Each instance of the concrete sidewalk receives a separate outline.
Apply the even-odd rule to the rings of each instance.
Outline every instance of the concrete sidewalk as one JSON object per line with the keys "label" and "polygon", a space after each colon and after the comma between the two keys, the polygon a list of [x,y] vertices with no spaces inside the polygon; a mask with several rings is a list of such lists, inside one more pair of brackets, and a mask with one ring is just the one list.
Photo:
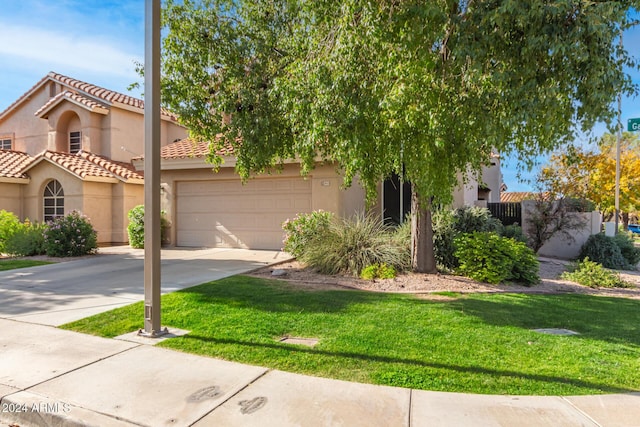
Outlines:
{"label": "concrete sidewalk", "polygon": [[412,426],[640,426],[640,394],[568,397],[495,396],[432,392],[362,384],[305,376],[182,353],[152,346],[157,341],[149,340],[146,344],[96,337],[20,321],[0,319],[0,425],[37,426],[262,426]]}

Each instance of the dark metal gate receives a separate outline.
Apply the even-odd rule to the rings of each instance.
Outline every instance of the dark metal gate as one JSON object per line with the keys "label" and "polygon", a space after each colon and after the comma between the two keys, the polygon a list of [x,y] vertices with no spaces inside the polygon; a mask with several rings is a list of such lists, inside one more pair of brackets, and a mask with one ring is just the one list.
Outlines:
{"label": "dark metal gate", "polygon": [[487,207],[491,213],[492,216],[500,220],[504,226],[515,224],[522,225],[522,212],[521,203],[488,203]]}

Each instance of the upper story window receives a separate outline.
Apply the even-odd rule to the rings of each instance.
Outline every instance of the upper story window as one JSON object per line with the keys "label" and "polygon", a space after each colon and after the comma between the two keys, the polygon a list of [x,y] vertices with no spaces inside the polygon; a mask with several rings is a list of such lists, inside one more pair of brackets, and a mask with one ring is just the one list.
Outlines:
{"label": "upper story window", "polygon": [[0,137],[0,149],[9,150],[13,149],[12,148],[12,138]]}
{"label": "upper story window", "polygon": [[64,216],[64,192],[60,183],[56,180],[51,180],[44,189],[43,201],[44,211],[44,221],[53,221],[55,218]]}
{"label": "upper story window", "polygon": [[70,132],[69,135],[69,152],[72,153],[76,153],[80,151],[82,147],[82,138],[80,130],[75,132]]}

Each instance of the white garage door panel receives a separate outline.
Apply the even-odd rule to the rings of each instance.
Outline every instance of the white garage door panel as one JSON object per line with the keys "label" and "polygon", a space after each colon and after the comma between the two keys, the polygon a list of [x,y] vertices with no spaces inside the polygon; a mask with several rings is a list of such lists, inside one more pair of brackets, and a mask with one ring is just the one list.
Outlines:
{"label": "white garage door panel", "polygon": [[281,227],[283,221],[299,213],[311,211],[311,183],[300,178],[272,178],[249,181],[245,186],[236,180],[232,181],[190,181],[177,183],[177,246],[246,247],[258,249],[281,249],[283,234]]}

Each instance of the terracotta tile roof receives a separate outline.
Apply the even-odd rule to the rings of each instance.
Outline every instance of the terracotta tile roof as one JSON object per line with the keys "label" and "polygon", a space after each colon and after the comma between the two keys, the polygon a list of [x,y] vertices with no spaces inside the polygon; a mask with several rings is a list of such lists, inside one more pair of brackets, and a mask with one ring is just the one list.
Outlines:
{"label": "terracotta tile roof", "polygon": [[[117,103],[126,105],[143,110],[144,108],[144,101],[140,99],[136,98],[110,90],[63,75],[53,72],[49,72],[48,77],[58,82],[97,98],[106,102],[109,104]],[[177,116],[166,109],[162,109],[162,114],[174,120],[177,120]]]}
{"label": "terracotta tile roof", "polygon": [[46,151],[37,157],[41,156],[55,163],[83,179],[89,177],[113,178],[113,174],[103,168],[100,167],[92,162],[90,162],[83,158],[78,154],[62,153],[60,152]]}
{"label": "terracotta tile roof", "polygon": [[535,194],[531,192],[502,192],[500,195],[500,199],[501,203],[517,203],[521,202],[525,200],[532,200],[535,198]]}
{"label": "terracotta tile roof", "polygon": [[45,114],[58,104],[64,100],[68,100],[84,107],[91,111],[106,114],[108,111],[108,107],[104,104],[70,91],[64,91],[52,98],[33,114],[40,117],[41,113],[46,119]]}
{"label": "terracotta tile roof", "polygon": [[85,151],[81,151],[77,154],[84,159],[106,170],[124,180],[131,180],[133,179],[140,180],[144,179],[142,172],[137,172],[131,163],[117,162]]}
{"label": "terracotta tile roof", "polygon": [[10,178],[27,179],[28,177],[23,171],[34,159],[26,153],[10,150],[0,150],[0,178]]}
{"label": "terracotta tile roof", "polygon": [[[190,138],[186,138],[167,145],[161,148],[160,156],[164,159],[202,158],[208,155],[209,151],[209,143],[204,141],[197,141]],[[233,155],[233,148],[229,146],[223,149],[218,151],[218,154],[222,156],[229,156]],[[133,159],[143,159],[145,156],[140,156]]]}
{"label": "terracotta tile roof", "polygon": [[[54,81],[63,85],[79,95],[83,96],[85,99],[94,98],[104,103],[106,107],[110,106],[116,103],[129,106],[140,111],[141,114],[144,109],[144,101],[140,99],[116,92],[54,72],[50,72],[10,105],[4,111],[0,112],[0,121],[18,105],[27,99],[37,90],[49,81]],[[173,113],[165,109],[161,109],[161,112],[164,117],[176,122],[179,117]]]}
{"label": "terracotta tile roof", "polygon": [[85,151],[81,151],[76,154],[57,152],[47,150],[38,155],[29,165],[23,169],[26,173],[30,168],[43,161],[49,161],[61,167],[71,173],[84,180],[93,178],[99,180],[118,180],[135,183],[143,183],[143,175],[135,171],[134,167],[130,164],[114,161]]}

